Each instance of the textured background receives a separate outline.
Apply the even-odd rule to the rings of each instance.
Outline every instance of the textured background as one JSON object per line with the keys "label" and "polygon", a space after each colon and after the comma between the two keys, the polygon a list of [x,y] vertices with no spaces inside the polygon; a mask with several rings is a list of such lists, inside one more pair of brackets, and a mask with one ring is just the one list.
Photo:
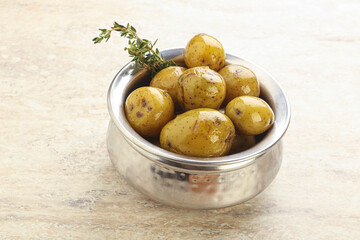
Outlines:
{"label": "textured background", "polygon": [[[132,1],[16,0],[0,0],[0,239],[191,239],[360,239],[360,127],[360,17],[360,4],[359,0],[329,1],[208,1]],[[283,86],[291,102],[293,112],[291,125],[284,140],[285,151],[283,164],[278,176],[268,189],[256,198],[237,206],[220,210],[200,211],[173,209],[150,200],[130,188],[112,167],[106,152],[105,135],[109,118],[106,109],[106,96],[108,85],[116,73],[129,59],[123,49],[126,41],[114,36],[107,44],[93,45],[91,39],[98,33],[97,28],[110,26],[113,20],[123,23],[131,22],[143,37],[154,40],[159,37],[158,48],[183,47],[195,33],[204,32],[217,37],[223,44],[228,52],[248,58],[270,71]]]}

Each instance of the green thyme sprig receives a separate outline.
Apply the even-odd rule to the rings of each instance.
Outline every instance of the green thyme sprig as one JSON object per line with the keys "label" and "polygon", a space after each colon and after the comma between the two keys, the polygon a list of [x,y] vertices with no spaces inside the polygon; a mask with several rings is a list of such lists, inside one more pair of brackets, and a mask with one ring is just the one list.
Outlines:
{"label": "green thyme sprig", "polygon": [[157,48],[154,48],[155,43],[156,45],[157,40],[153,43],[146,39],[142,39],[138,36],[135,28],[128,23],[126,27],[115,22],[114,21],[114,25],[109,29],[100,29],[100,35],[91,40],[96,44],[102,42],[104,39],[108,41],[113,31],[117,31],[120,32],[121,37],[128,38],[128,42],[129,46],[123,49],[128,52],[133,61],[141,67],[146,68],[151,74],[153,76],[161,70],[170,66],[176,66],[175,62],[171,60],[170,61],[164,60]]}

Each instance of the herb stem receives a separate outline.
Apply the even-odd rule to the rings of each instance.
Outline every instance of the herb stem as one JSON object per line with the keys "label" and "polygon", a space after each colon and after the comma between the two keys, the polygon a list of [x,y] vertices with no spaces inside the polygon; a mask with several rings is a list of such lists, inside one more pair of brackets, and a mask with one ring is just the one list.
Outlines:
{"label": "herb stem", "polygon": [[114,25],[109,29],[99,29],[101,32],[97,38],[96,36],[93,40],[95,44],[100,42],[105,39],[107,41],[108,41],[113,31],[117,31],[120,32],[121,37],[125,37],[129,39],[128,43],[130,47],[125,47],[129,54],[133,58],[132,60],[141,66],[146,68],[151,74],[153,76],[158,72],[163,69],[170,66],[176,66],[175,62],[171,60],[170,61],[164,60],[159,54],[159,50],[154,48],[155,43],[156,45],[157,40],[152,44],[149,40],[141,39],[137,33],[136,34],[136,29],[128,24],[126,27],[115,22],[114,21]]}
{"label": "herb stem", "polygon": [[[124,27],[121,29],[127,31],[135,36],[138,41],[142,41],[142,39],[138,36],[136,32],[135,32],[130,29],[128,29]],[[166,62],[153,50],[153,46],[149,44],[147,44],[147,46],[151,52],[155,55],[163,62]]]}

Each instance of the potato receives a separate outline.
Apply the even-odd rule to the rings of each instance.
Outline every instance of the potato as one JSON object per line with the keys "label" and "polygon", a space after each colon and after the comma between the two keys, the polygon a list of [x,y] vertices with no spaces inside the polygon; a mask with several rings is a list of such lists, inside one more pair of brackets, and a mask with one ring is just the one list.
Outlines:
{"label": "potato", "polygon": [[184,57],[185,63],[189,68],[201,66],[209,66],[210,69],[217,71],[223,67],[225,63],[225,52],[223,47],[221,43],[215,38],[207,34],[201,33],[202,34],[195,35],[188,43],[184,51]]}
{"label": "potato", "polygon": [[227,65],[218,72],[224,79],[226,83],[226,97],[223,104],[226,104],[236,97],[245,95],[259,97],[260,93],[260,86],[256,76],[251,70],[243,66],[239,65]]}
{"label": "potato", "polygon": [[224,80],[221,75],[207,67],[196,67],[187,70],[181,75],[179,79],[179,83],[177,91],[177,96],[178,102],[182,109],[187,110],[198,108],[209,108],[218,109],[222,103],[225,97],[226,91],[226,85]]}
{"label": "potato", "polygon": [[154,76],[150,83],[150,86],[159,88],[168,91],[174,103],[174,105],[177,109],[178,104],[177,101],[177,92],[178,80],[180,76],[186,69],[187,68],[176,66],[173,66],[163,69]]}
{"label": "potato", "polygon": [[165,149],[177,153],[191,156],[202,157],[221,156],[227,154],[231,147],[232,142],[235,135],[235,129],[233,124],[227,116],[215,110],[206,108],[201,108],[197,109],[191,110],[179,115],[163,127],[160,136],[160,145]]}
{"label": "potato", "polygon": [[233,122],[238,131],[242,134],[249,135],[257,135],[262,133],[269,129],[272,125],[274,121],[274,114],[270,106],[263,100],[257,97],[249,96],[241,96],[234,99],[227,104],[225,111],[225,113]]}
{"label": "potato", "polygon": [[236,134],[233,141],[229,154],[233,154],[241,152],[246,150],[252,147],[256,144],[256,140],[254,136],[241,135],[237,134]]}
{"label": "potato", "polygon": [[125,104],[125,110],[126,116],[130,124],[136,132],[145,137],[155,137],[159,135],[163,126],[173,118],[174,114],[174,105],[169,93],[161,89],[152,87],[142,87],[133,91],[127,98]]}

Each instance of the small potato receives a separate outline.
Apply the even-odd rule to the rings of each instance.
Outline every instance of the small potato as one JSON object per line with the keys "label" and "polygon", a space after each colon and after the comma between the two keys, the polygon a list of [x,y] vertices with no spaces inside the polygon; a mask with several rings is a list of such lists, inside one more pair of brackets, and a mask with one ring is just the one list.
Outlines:
{"label": "small potato", "polygon": [[173,118],[174,114],[174,105],[169,93],[161,89],[152,87],[142,87],[133,91],[127,98],[125,104],[125,110],[126,116],[130,124],[136,132],[145,137],[155,137],[159,135],[163,126]]}
{"label": "small potato", "polygon": [[207,67],[196,67],[187,70],[180,76],[179,80],[179,84],[177,90],[177,98],[179,104],[183,110],[187,110],[199,108],[209,108],[218,109],[222,103],[225,97],[226,91],[226,85],[224,80],[221,75]]}
{"label": "small potato", "polygon": [[233,141],[232,146],[229,152],[229,154],[233,154],[241,152],[246,150],[252,147],[256,144],[256,140],[254,136],[241,135],[237,134],[236,134]]}
{"label": "small potato", "polygon": [[201,66],[209,66],[210,69],[217,71],[223,67],[225,63],[225,51],[221,43],[215,38],[207,34],[201,33],[202,34],[195,35],[188,43],[184,51],[184,57],[185,63],[189,68]]}
{"label": "small potato", "polygon": [[239,65],[227,65],[218,72],[224,79],[226,83],[227,89],[226,93],[226,97],[223,104],[226,104],[236,97],[241,96],[252,96],[259,97],[260,93],[260,86],[256,76],[251,70],[243,66]]}
{"label": "small potato", "polygon": [[262,133],[269,129],[272,125],[274,121],[274,114],[270,106],[263,100],[257,97],[249,96],[241,96],[234,99],[228,103],[225,110],[225,114],[232,120],[235,126],[240,133],[246,135],[257,135]]}
{"label": "small potato", "polygon": [[180,76],[186,69],[187,68],[176,66],[172,66],[167,68],[163,69],[154,76],[150,83],[150,87],[155,87],[168,91],[174,103],[175,107],[178,106],[177,99],[177,92],[178,80]]}
{"label": "small potato", "polygon": [[163,127],[160,136],[160,145],[165,149],[177,153],[191,156],[202,157],[221,156],[227,154],[231,147],[232,142],[235,135],[235,129],[233,124],[227,116],[215,110],[206,108],[197,109],[191,110],[179,115]]}

